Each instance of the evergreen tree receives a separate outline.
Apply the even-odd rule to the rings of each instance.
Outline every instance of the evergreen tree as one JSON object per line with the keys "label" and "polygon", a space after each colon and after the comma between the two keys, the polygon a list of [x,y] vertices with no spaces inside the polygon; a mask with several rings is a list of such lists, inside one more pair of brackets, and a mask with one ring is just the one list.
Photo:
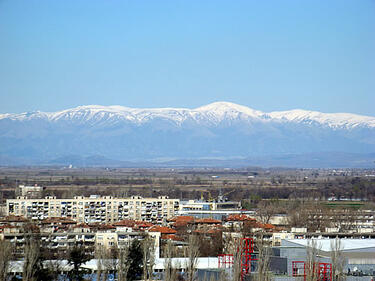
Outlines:
{"label": "evergreen tree", "polygon": [[80,281],[84,280],[83,276],[87,273],[86,270],[80,269],[81,265],[85,263],[91,259],[89,255],[86,253],[84,248],[76,245],[71,250],[69,254],[68,263],[68,264],[73,266],[73,268],[68,274],[69,280]]}
{"label": "evergreen tree", "polygon": [[141,244],[139,240],[134,240],[131,245],[129,251],[129,255],[128,260],[129,258],[130,266],[128,271],[127,278],[129,280],[135,280],[141,276],[143,271],[142,268],[143,258],[143,254]]}

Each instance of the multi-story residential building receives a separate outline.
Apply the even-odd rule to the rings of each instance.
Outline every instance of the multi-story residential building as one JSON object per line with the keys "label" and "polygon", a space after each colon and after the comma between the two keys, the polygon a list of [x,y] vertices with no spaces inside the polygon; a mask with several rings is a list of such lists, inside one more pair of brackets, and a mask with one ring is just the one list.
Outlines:
{"label": "multi-story residential building", "polygon": [[45,189],[46,188],[37,185],[31,186],[19,185],[16,189],[16,196],[25,196],[29,198],[41,198],[43,197],[43,193]]}
{"label": "multi-story residential building", "polygon": [[[35,234],[40,240],[41,246],[45,249],[50,249],[51,258],[62,257],[73,247],[76,245],[80,245],[85,248],[87,253],[94,254],[95,249],[102,247],[105,249],[119,248],[123,248],[130,245],[133,240],[142,240],[146,237],[153,237],[155,256],[159,258],[160,239],[161,233],[157,232],[134,231],[130,232],[117,232],[116,229],[92,231],[88,228],[78,226],[59,232],[36,232]],[[24,254],[25,240],[30,238],[30,232],[26,236],[22,229],[12,226],[7,226],[2,228],[2,232],[0,232],[0,240],[4,240],[10,242],[14,247],[14,253],[21,258]]]}
{"label": "multi-story residential building", "polygon": [[47,197],[43,199],[31,199],[21,196],[16,199],[7,199],[6,206],[7,215],[13,215],[22,216],[34,220],[40,220],[53,217],[66,217],[82,223],[110,223],[126,219],[130,219],[146,221],[156,223],[163,223],[166,219],[177,215],[179,208],[179,199],[170,199],[166,196],[161,196],[157,198],[143,198],[138,196],[134,196],[129,198],[114,198],[110,196],[101,197],[96,195],[88,197],[77,196],[72,199],[56,199],[56,197]]}

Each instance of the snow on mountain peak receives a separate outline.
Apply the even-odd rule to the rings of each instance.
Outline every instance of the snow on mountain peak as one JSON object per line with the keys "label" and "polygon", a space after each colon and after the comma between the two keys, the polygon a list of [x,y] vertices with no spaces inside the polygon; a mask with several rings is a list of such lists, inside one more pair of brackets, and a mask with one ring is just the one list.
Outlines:
{"label": "snow on mountain peak", "polygon": [[97,120],[105,117],[106,119],[113,118],[126,120],[141,124],[154,119],[159,119],[168,120],[180,126],[185,121],[190,119],[199,122],[205,121],[211,124],[217,124],[224,120],[231,119],[258,118],[264,114],[264,113],[237,104],[226,102],[216,102],[195,109],[179,108],[132,108],[120,106],[102,106],[98,105],[80,106],[75,108],[53,113],[52,112],[49,119],[54,121],[62,119],[89,120]]}
{"label": "snow on mountain peak", "polygon": [[269,113],[269,116],[274,119],[278,119],[284,121],[303,123],[317,123],[326,126],[334,128],[354,128],[360,126],[375,127],[375,117],[365,116],[347,113],[325,113],[314,111],[303,110],[299,109],[287,111],[277,111]]}
{"label": "snow on mountain peak", "polygon": [[228,102],[216,102],[194,109],[193,111],[206,116],[210,119],[211,122],[217,124],[225,120],[229,120],[242,119],[242,120],[255,119],[261,120],[265,115],[263,112],[252,109],[248,107]]}
{"label": "snow on mountain peak", "polygon": [[298,109],[287,111],[277,111],[269,113],[255,110],[248,107],[228,102],[215,102],[204,106],[193,109],[181,108],[133,108],[116,105],[112,106],[91,105],[79,106],[75,108],[54,112],[32,112],[17,114],[0,114],[0,119],[6,119],[22,121],[24,120],[39,119],[46,120],[52,122],[65,121],[82,123],[89,122],[93,125],[98,124],[104,125],[115,124],[119,122],[130,122],[136,124],[141,124],[154,120],[165,120],[173,123],[179,126],[187,120],[200,124],[213,125],[217,125],[222,122],[235,120],[271,122],[288,122],[308,124],[315,124],[333,128],[342,128],[349,129],[359,127],[364,127],[375,128],[375,117],[357,115],[346,113],[323,113]]}
{"label": "snow on mountain peak", "polygon": [[220,113],[225,112],[231,111],[234,112],[234,111],[244,113],[251,116],[259,116],[263,114],[263,112],[252,109],[248,107],[228,102],[216,102],[194,109],[197,111],[203,112],[208,111]]}

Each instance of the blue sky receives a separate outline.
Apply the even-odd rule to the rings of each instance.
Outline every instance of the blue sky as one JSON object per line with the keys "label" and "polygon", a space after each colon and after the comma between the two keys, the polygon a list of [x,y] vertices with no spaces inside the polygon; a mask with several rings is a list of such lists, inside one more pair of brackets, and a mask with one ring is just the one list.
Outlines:
{"label": "blue sky", "polygon": [[375,116],[375,0],[326,0],[222,1],[218,0],[196,1],[128,1],[66,0],[62,1],[40,0],[0,0],[0,113],[32,111],[36,110],[53,111],[87,104],[118,105],[134,107],[184,107],[193,108],[216,101],[230,101],[264,111],[283,110],[298,108],[330,112],[349,112]]}

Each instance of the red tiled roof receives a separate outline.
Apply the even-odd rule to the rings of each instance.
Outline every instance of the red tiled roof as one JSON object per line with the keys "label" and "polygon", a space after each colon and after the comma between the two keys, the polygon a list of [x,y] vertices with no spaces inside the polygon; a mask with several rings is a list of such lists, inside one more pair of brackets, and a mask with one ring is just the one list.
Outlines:
{"label": "red tiled roof", "polygon": [[259,222],[258,223],[255,219],[255,221],[246,221],[245,224],[247,226],[255,228],[262,228],[263,225]]}
{"label": "red tiled roof", "polygon": [[226,221],[256,221],[256,219],[248,217],[249,216],[242,214],[238,214],[240,215],[229,215],[226,219]]}
{"label": "red tiled roof", "polygon": [[221,224],[221,221],[219,220],[214,219],[210,218],[205,218],[201,219],[197,219],[196,218],[195,223],[200,224]]}
{"label": "red tiled roof", "polygon": [[118,226],[129,227],[133,227],[136,223],[136,221],[132,220],[125,220],[127,219],[114,223],[113,222],[113,226]]}
{"label": "red tiled roof", "polygon": [[160,226],[154,226],[149,229],[149,232],[159,232],[163,234],[173,234],[177,233],[177,231],[171,228]]}
{"label": "red tiled roof", "polygon": [[274,225],[270,224],[263,224],[263,228],[266,229],[275,229],[276,227]]}
{"label": "red tiled roof", "polygon": [[175,227],[183,227],[188,225],[188,222],[186,221],[177,221],[173,223],[172,226]]}
{"label": "red tiled roof", "polygon": [[183,238],[180,237],[176,235],[172,234],[162,234],[162,237],[160,238],[165,239],[177,241],[183,241]]}
{"label": "red tiled roof", "polygon": [[101,224],[97,226],[97,229],[100,230],[105,230],[113,229],[117,228],[111,225]]}
{"label": "red tiled roof", "polygon": [[10,215],[8,216],[7,216],[1,219],[0,221],[7,222],[26,222],[28,221],[25,217],[21,216]]}
{"label": "red tiled roof", "polygon": [[190,222],[194,221],[194,217],[192,216],[177,216],[175,217],[174,217],[168,220],[168,221],[173,222]]}
{"label": "red tiled roof", "polygon": [[74,224],[78,223],[69,218],[61,217],[49,217],[51,218],[47,218],[43,220],[42,220],[41,224],[60,223],[65,224]]}
{"label": "red tiled roof", "polygon": [[139,228],[148,228],[153,226],[153,224],[149,222],[143,221],[135,221],[136,226]]}
{"label": "red tiled roof", "polygon": [[274,225],[270,224],[263,224],[259,222],[255,221],[249,221],[245,223],[247,224],[246,225],[253,228],[260,228],[268,230],[275,229],[277,228]]}

